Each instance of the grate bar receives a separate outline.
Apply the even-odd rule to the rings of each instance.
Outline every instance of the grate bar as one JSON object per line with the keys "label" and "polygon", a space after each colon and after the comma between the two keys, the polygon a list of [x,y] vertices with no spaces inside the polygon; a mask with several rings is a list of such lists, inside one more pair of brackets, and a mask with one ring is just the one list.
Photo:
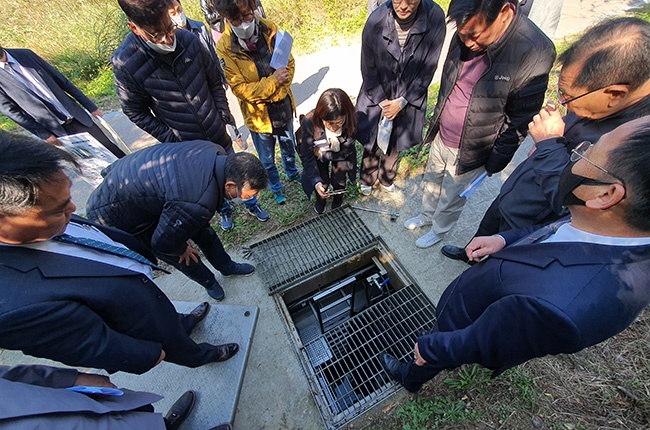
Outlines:
{"label": "grate bar", "polygon": [[331,358],[313,367],[317,382],[321,392],[326,394],[319,399],[325,405],[324,416],[326,422],[332,422],[336,426],[347,422],[396,391],[398,387],[385,372],[380,363],[379,354],[385,350],[398,358],[403,359],[410,356],[419,333],[424,330],[430,331],[435,323],[435,307],[418,287],[410,285],[399,290],[371,307],[306,343],[304,352],[318,342],[326,343]]}
{"label": "grate bar", "polygon": [[256,263],[256,269],[269,288],[271,295],[327,267],[356,254],[373,243],[375,238],[367,227],[350,207],[346,205],[279,233],[271,237],[250,245],[251,255]]}

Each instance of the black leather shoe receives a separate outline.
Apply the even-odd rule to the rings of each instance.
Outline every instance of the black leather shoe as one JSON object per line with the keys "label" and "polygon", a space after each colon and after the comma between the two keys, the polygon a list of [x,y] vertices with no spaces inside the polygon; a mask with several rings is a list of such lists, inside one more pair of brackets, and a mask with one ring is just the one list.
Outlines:
{"label": "black leather shoe", "polygon": [[189,415],[194,405],[196,397],[195,393],[192,391],[187,391],[173,404],[167,413],[164,418],[165,426],[167,430],[177,430],[180,426]]}
{"label": "black leather shoe", "polygon": [[404,363],[402,363],[390,354],[384,352],[380,354],[380,361],[383,368],[389,375],[392,379],[396,381],[401,383],[401,380],[399,372],[400,366]]}
{"label": "black leather shoe", "polygon": [[253,265],[245,263],[238,263],[231,261],[228,265],[224,267],[219,270],[224,277],[235,276],[248,276],[254,274],[255,268]]}
{"label": "black leather shoe", "polygon": [[466,249],[451,245],[446,245],[441,248],[441,253],[445,256],[451,259],[458,260],[462,261],[469,264],[469,260],[466,254],[465,250]]}
{"label": "black leather shoe", "polygon": [[204,319],[209,311],[210,307],[209,302],[203,302],[188,314],[183,315],[184,317],[184,324],[186,331],[188,335],[192,332],[196,325]]}
{"label": "black leather shoe", "polygon": [[213,362],[222,362],[227,360],[234,356],[239,350],[239,345],[236,343],[227,343],[229,344],[216,345],[217,350],[217,354]]}
{"label": "black leather shoe", "polygon": [[406,366],[409,364],[401,362],[394,357],[387,353],[384,352],[380,354],[380,361],[383,368],[389,375],[393,379],[399,383],[408,391],[412,393],[418,392],[422,385],[417,386],[407,385],[401,380],[400,371],[401,366]]}
{"label": "black leather shoe", "polygon": [[206,288],[207,291],[210,297],[217,301],[222,301],[225,297],[225,293],[223,289],[217,281],[215,280],[211,287]]}

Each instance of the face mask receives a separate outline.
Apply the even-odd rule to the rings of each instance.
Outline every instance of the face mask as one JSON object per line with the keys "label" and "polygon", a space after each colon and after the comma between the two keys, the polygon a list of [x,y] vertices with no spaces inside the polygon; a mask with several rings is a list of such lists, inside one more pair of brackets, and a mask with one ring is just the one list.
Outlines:
{"label": "face mask", "polygon": [[325,132],[327,141],[330,143],[330,150],[333,152],[339,152],[340,150],[340,142],[338,138],[341,134],[342,133],[342,129],[340,129],[335,132],[330,131],[329,129],[325,128]]}
{"label": "face mask", "polygon": [[176,39],[175,36],[172,45],[158,44],[155,43],[149,40],[145,40],[145,44],[153,50],[161,54],[168,54],[174,52],[176,48]]}
{"label": "face mask", "polygon": [[249,22],[243,22],[238,26],[232,26],[232,31],[238,38],[243,39],[250,39],[254,35],[256,24],[257,19],[256,18]]}
{"label": "face mask", "polygon": [[240,197],[236,197],[229,199],[229,201],[234,204],[240,205],[250,201],[254,199],[256,197],[252,197],[245,199],[244,199]]}
{"label": "face mask", "polygon": [[579,175],[573,174],[571,170],[577,161],[575,162],[570,162],[561,173],[558,185],[558,198],[562,202],[562,206],[567,207],[571,205],[575,205],[582,206],[587,205],[585,201],[577,197],[573,192],[578,187],[581,185],[607,185],[612,183],[584,177]]}
{"label": "face mask", "polygon": [[185,27],[187,23],[187,18],[184,12],[181,12],[180,14],[173,16],[170,17],[172,22],[177,26],[182,28],[186,28]]}

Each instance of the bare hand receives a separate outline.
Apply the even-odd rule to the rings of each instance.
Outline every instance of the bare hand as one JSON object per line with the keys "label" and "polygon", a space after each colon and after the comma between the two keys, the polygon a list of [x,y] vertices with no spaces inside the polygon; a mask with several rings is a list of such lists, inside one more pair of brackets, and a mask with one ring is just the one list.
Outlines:
{"label": "bare hand", "polygon": [[91,114],[96,117],[103,118],[103,113],[98,107],[98,109],[92,112]]}
{"label": "bare hand", "polygon": [[190,261],[193,261],[194,263],[198,263],[199,259],[199,252],[190,246],[190,244],[188,243],[185,251],[179,257],[179,263],[182,263],[188,266],[190,265]]}
{"label": "bare hand", "polygon": [[398,115],[402,108],[400,106],[398,100],[386,100],[380,103],[382,110],[383,114],[388,120],[392,120]]}
{"label": "bare hand", "polygon": [[46,139],[46,142],[53,145],[58,146],[62,146],[62,144],[57,138],[55,135],[52,135]]}
{"label": "bare hand", "polygon": [[289,72],[287,68],[288,67],[281,67],[274,72],[273,75],[276,79],[281,86],[289,81]]}
{"label": "bare hand", "polygon": [[160,364],[164,359],[166,356],[166,354],[164,350],[161,350],[161,354],[158,360],[154,366],[156,366]]}
{"label": "bare hand", "polygon": [[541,110],[539,114],[535,115],[532,122],[529,123],[529,132],[535,143],[548,139],[562,137],[564,134],[565,126],[560,112],[553,108],[548,107]]}
{"label": "bare hand", "polygon": [[76,386],[85,386],[98,387],[113,388],[117,388],[117,386],[113,384],[107,376],[96,374],[91,374],[79,372],[76,380],[73,385]]}
{"label": "bare hand", "polygon": [[427,363],[422,357],[419,352],[418,344],[416,341],[414,349],[414,361],[417,366],[422,366],[426,364]]}
{"label": "bare hand", "polygon": [[479,262],[482,257],[492,254],[504,248],[505,244],[504,240],[499,236],[482,236],[480,237],[476,237],[466,246],[465,251],[467,256],[470,261]]}
{"label": "bare hand", "polygon": [[325,199],[329,197],[329,192],[327,188],[323,183],[320,182],[316,184],[315,189],[321,198]]}

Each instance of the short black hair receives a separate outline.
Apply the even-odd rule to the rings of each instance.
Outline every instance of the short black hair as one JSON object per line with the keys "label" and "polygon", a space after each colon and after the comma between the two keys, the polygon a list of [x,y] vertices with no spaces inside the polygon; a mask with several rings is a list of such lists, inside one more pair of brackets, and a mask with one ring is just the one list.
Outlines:
{"label": "short black hair", "polygon": [[119,5],[130,21],[139,26],[146,25],[152,27],[158,26],[167,14],[172,5],[172,0],[118,0]]}
{"label": "short black hair", "polygon": [[625,222],[630,226],[644,232],[650,232],[650,174],[648,174],[648,166],[650,166],[650,152],[648,148],[650,144],[650,115],[647,121],[630,134],[627,139],[609,153],[606,169],[624,182],[626,189],[627,208],[624,217]]}
{"label": "short black hair", "polygon": [[253,13],[256,9],[256,0],[214,0],[214,9],[223,17],[229,20],[236,20],[240,18],[240,6],[248,6]]}
{"label": "short black hair", "polygon": [[345,122],[342,128],[345,136],[351,137],[355,135],[357,127],[357,121],[356,110],[348,95],[342,90],[338,88],[334,88],[324,91],[320,96],[314,111],[313,121],[315,126],[324,129],[323,121],[331,121],[344,116]]}
{"label": "short black hair", "polygon": [[650,78],[650,24],[636,18],[613,18],[600,23],[590,28],[568,49],[559,56],[558,62],[565,67],[577,63],[582,63],[583,67],[572,86],[585,88],[591,91],[615,84],[627,84],[632,89],[636,89]]}
{"label": "short black hair", "polygon": [[23,213],[36,205],[38,197],[40,184],[52,179],[55,174],[62,172],[68,167],[79,168],[73,156],[62,150],[39,139],[24,135],[12,133],[0,130],[0,214],[15,215]]}
{"label": "short black hair", "polygon": [[458,28],[474,17],[480,14],[484,16],[488,24],[492,24],[496,19],[505,4],[509,2],[514,2],[511,0],[452,0],[449,5],[447,16],[449,21],[454,22]]}
{"label": "short black hair", "polygon": [[229,154],[225,164],[225,177],[226,181],[233,181],[240,192],[247,184],[251,190],[261,190],[267,187],[268,181],[268,177],[265,169],[260,160],[252,154],[244,152]]}

